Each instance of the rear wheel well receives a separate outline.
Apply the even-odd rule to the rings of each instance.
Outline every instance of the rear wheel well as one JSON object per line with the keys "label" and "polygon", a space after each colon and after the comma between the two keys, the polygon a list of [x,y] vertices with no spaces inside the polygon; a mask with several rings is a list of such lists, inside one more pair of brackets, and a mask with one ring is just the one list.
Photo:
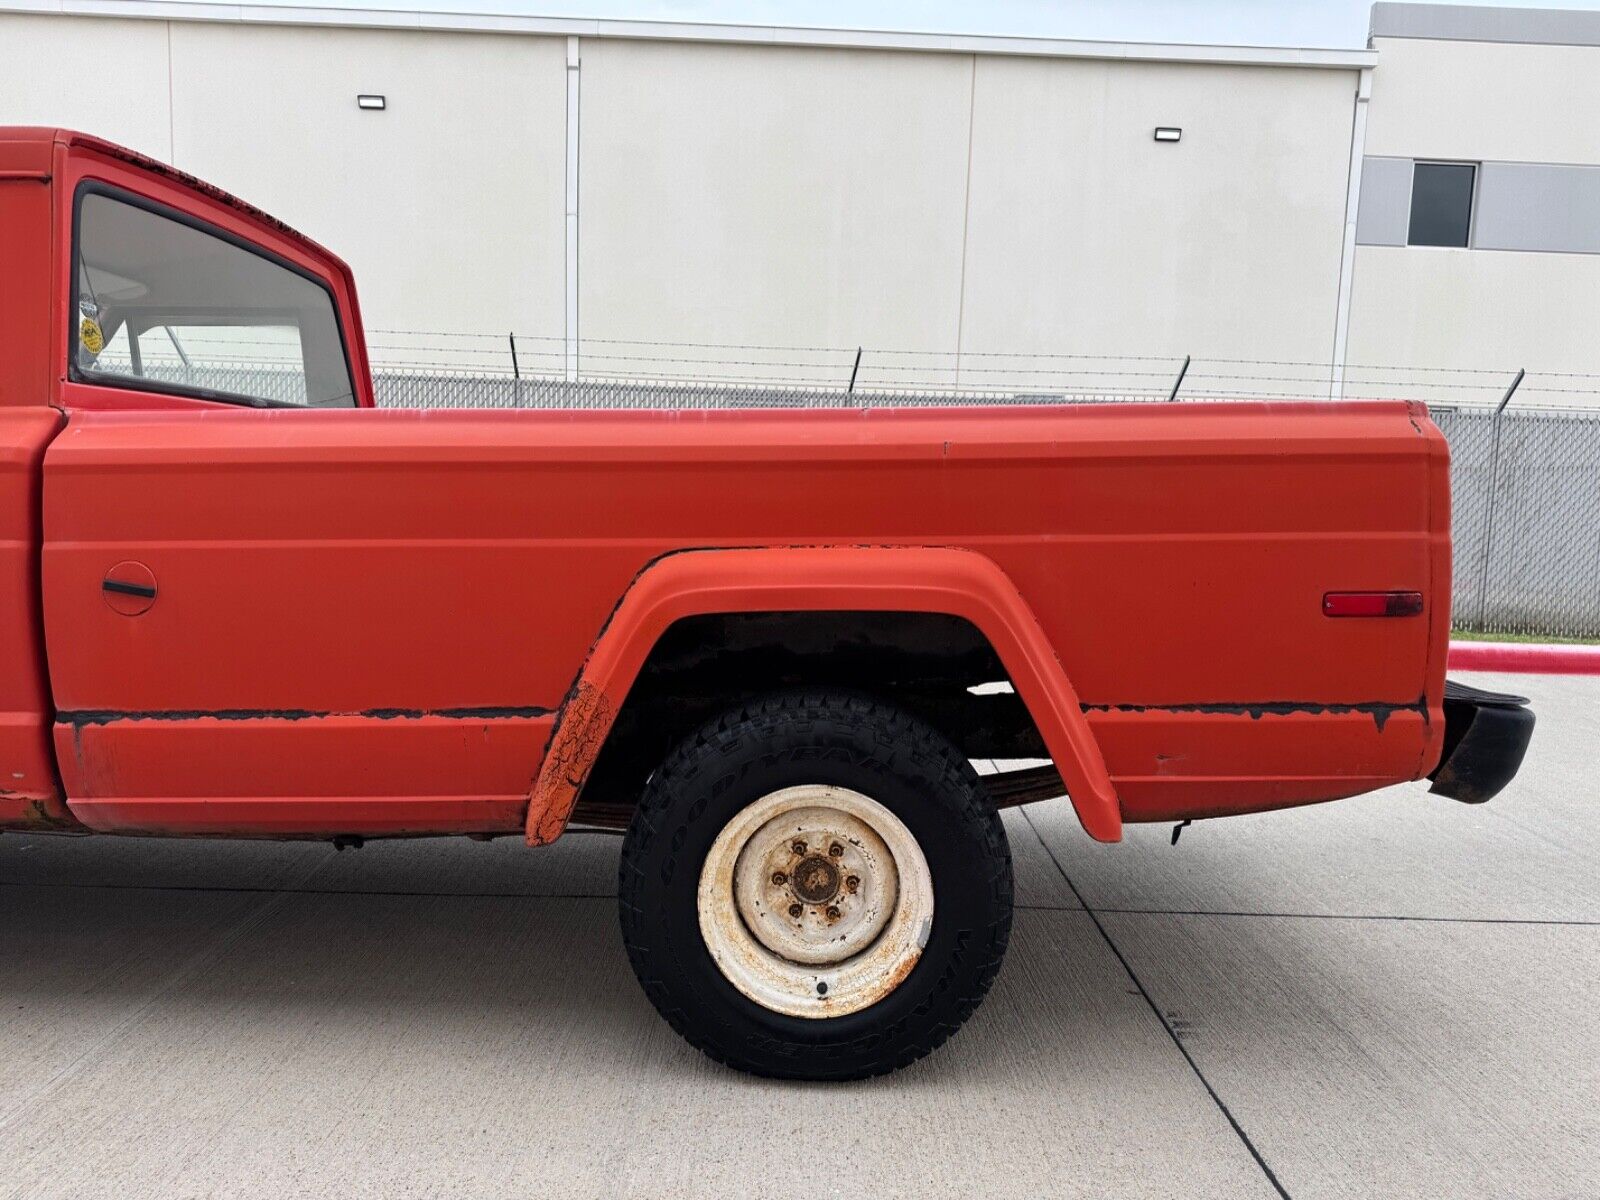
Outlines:
{"label": "rear wheel well", "polygon": [[[629,691],[573,811],[574,823],[620,828],[625,825],[649,777],[677,743],[719,712],[766,693],[797,687],[821,687],[862,693],[902,708],[937,729],[971,759],[1047,759],[1042,736],[1022,701],[1009,687],[969,690],[1007,681],[1006,671],[985,635],[965,618],[938,613],[849,611],[698,614],[675,622],[660,636]],[[1045,794],[1060,794],[1059,778],[1050,769]]]}

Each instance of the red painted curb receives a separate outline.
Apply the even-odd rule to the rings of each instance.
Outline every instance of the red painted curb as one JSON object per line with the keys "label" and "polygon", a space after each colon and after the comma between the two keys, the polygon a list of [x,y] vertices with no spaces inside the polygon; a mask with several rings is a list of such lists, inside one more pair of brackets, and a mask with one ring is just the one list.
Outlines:
{"label": "red painted curb", "polygon": [[1450,669],[1555,674],[1600,674],[1600,645],[1578,645],[1511,643],[1459,642],[1451,641],[1447,662]]}

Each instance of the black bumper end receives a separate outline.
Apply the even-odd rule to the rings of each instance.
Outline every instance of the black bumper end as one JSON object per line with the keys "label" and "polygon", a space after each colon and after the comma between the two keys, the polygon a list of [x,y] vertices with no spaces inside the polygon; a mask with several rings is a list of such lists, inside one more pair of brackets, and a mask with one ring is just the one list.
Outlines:
{"label": "black bumper end", "polygon": [[1429,791],[1468,803],[1483,803],[1499,793],[1519,770],[1532,735],[1535,718],[1526,698],[1486,691],[1447,680],[1443,704],[1446,726],[1445,743],[1439,764],[1429,777],[1433,784]]}

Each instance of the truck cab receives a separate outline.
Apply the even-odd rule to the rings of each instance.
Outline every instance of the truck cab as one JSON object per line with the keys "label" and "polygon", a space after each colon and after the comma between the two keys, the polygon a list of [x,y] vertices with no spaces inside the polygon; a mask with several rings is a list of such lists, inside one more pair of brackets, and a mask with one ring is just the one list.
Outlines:
{"label": "truck cab", "polygon": [[[63,130],[0,127],[0,168],[8,261],[15,265],[6,297],[8,358],[0,378],[0,400],[10,406],[48,399],[74,409],[188,407],[195,403],[371,408],[372,390],[354,282],[348,267],[334,255],[261,211],[191,176],[99,139]],[[59,336],[64,316],[76,335],[68,341]]]}
{"label": "truck cab", "polygon": [[[62,129],[0,128],[0,257],[9,265],[0,308],[0,418],[4,426],[4,559],[0,585],[8,594],[7,611],[23,616],[0,633],[6,667],[0,669],[0,736],[9,777],[0,787],[0,826],[75,827],[49,743],[53,714],[46,674],[37,541],[43,512],[38,485],[44,445],[65,425],[65,412],[197,412],[272,407],[372,407],[372,392],[353,278],[341,260],[255,208],[201,181],[100,139]],[[107,602],[131,610],[142,604],[142,568],[130,564],[127,579],[108,578]]]}

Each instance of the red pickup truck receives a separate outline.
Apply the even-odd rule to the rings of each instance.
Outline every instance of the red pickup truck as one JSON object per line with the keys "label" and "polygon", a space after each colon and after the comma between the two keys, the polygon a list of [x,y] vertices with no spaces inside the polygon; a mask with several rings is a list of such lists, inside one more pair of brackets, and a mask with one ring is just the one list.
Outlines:
{"label": "red pickup truck", "polygon": [[[1487,800],[1517,771],[1533,725],[1524,702],[1445,683],[1451,561],[1447,446],[1421,404],[1317,402],[849,410],[431,411],[376,409],[352,274],[328,251],[220,190],[102,140],[53,129],[0,128],[0,829],[104,834],[361,840],[446,833],[551,844],[573,823],[624,831],[619,907],[626,950],[650,999],[680,1033],[719,1061],[777,1077],[852,1078],[894,1069],[936,1047],[976,1008],[998,969],[1011,926],[1012,870],[1000,807],[1065,795],[1090,838],[1115,843],[1126,822],[1180,821],[1325,801],[1423,777],[1459,800]],[[1033,766],[979,775],[974,759]]]}

